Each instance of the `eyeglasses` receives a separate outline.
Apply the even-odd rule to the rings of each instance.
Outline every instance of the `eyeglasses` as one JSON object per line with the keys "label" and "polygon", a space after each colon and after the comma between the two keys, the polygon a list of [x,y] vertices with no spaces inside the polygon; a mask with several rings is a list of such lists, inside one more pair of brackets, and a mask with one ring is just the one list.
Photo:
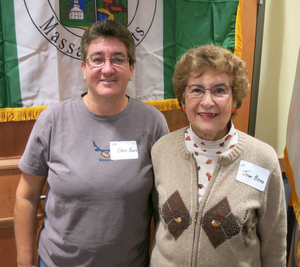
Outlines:
{"label": "eyeglasses", "polygon": [[202,98],[207,90],[210,91],[213,98],[224,98],[228,97],[232,94],[232,90],[234,90],[234,87],[233,87],[223,84],[216,85],[210,88],[211,89],[206,89],[202,86],[197,84],[194,84],[183,87],[183,89],[188,96],[192,99],[198,99]]}
{"label": "eyeglasses", "polygon": [[108,60],[109,60],[112,66],[118,67],[122,67],[126,65],[129,61],[129,58],[121,56],[114,56],[110,58],[105,58],[101,56],[96,55],[85,59],[85,60],[90,66],[98,68],[103,67],[107,59]]}

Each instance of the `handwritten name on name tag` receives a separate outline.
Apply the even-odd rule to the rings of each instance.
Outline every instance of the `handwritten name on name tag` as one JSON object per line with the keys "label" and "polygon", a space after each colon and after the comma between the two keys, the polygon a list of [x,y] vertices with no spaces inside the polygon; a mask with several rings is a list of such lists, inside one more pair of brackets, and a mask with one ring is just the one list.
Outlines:
{"label": "handwritten name on name tag", "polygon": [[236,180],[243,183],[255,188],[261,191],[264,191],[269,177],[270,171],[259,166],[258,166],[246,161],[241,161],[237,175]]}
{"label": "handwritten name on name tag", "polygon": [[137,159],[138,157],[138,152],[137,145],[136,141],[113,141],[111,142],[110,143],[110,147],[111,159],[114,160],[134,159]]}

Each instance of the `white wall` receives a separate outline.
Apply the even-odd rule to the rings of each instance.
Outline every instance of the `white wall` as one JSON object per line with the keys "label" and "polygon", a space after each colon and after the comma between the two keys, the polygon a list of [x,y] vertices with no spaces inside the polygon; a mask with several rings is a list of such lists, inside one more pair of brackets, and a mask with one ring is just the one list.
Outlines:
{"label": "white wall", "polygon": [[260,77],[257,114],[255,137],[271,145],[277,151],[278,157],[283,157],[283,153],[286,141],[286,130],[289,108],[294,82],[300,42],[300,0],[264,0],[266,4],[265,11],[264,31],[262,51],[262,56]]}

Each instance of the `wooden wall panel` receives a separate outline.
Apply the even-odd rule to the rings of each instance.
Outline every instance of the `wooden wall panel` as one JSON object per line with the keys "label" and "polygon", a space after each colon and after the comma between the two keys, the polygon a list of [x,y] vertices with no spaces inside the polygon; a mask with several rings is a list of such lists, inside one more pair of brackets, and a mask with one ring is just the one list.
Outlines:
{"label": "wooden wall panel", "polygon": [[185,126],[189,125],[189,123],[185,114],[182,110],[173,110],[171,111],[166,111],[162,112],[167,120],[170,132],[181,128]]}
{"label": "wooden wall panel", "polygon": [[8,228],[0,228],[0,256],[1,266],[6,267],[15,267],[17,266],[16,257],[16,251],[13,226]]}
{"label": "wooden wall panel", "polygon": [[[253,72],[254,55],[255,45],[256,26],[257,20],[257,0],[243,0],[242,26],[243,45],[242,54],[242,59],[246,62],[246,66],[248,71],[248,77],[251,87]],[[244,101],[242,107],[238,111],[238,115],[234,120],[234,124],[236,128],[246,133],[248,132],[249,120],[250,113],[251,89],[247,97]]]}
{"label": "wooden wall panel", "polygon": [[5,205],[2,205],[0,211],[0,219],[3,218],[12,218],[13,216],[13,211],[15,200],[15,196],[16,190],[20,177],[21,173],[20,170],[1,170],[0,173],[0,203],[5,203]]}
{"label": "wooden wall panel", "polygon": [[0,158],[6,157],[4,158],[11,157],[20,156],[22,155],[28,139],[30,133],[35,121],[26,121],[22,122],[0,122]]}

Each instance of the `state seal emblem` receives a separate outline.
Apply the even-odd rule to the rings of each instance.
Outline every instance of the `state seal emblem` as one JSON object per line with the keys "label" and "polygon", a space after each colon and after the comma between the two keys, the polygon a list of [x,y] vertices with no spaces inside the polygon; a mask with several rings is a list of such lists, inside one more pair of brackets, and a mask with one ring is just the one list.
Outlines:
{"label": "state seal emblem", "polygon": [[[27,13],[35,27],[46,40],[56,47],[58,51],[67,56],[80,60],[80,41],[85,29],[98,20],[115,20],[121,23],[130,30],[137,46],[142,42],[151,28],[155,16],[157,5],[157,0],[152,1],[144,0],[133,0],[129,1],[125,0],[51,0],[23,0]],[[139,20],[140,16],[144,19]]]}

